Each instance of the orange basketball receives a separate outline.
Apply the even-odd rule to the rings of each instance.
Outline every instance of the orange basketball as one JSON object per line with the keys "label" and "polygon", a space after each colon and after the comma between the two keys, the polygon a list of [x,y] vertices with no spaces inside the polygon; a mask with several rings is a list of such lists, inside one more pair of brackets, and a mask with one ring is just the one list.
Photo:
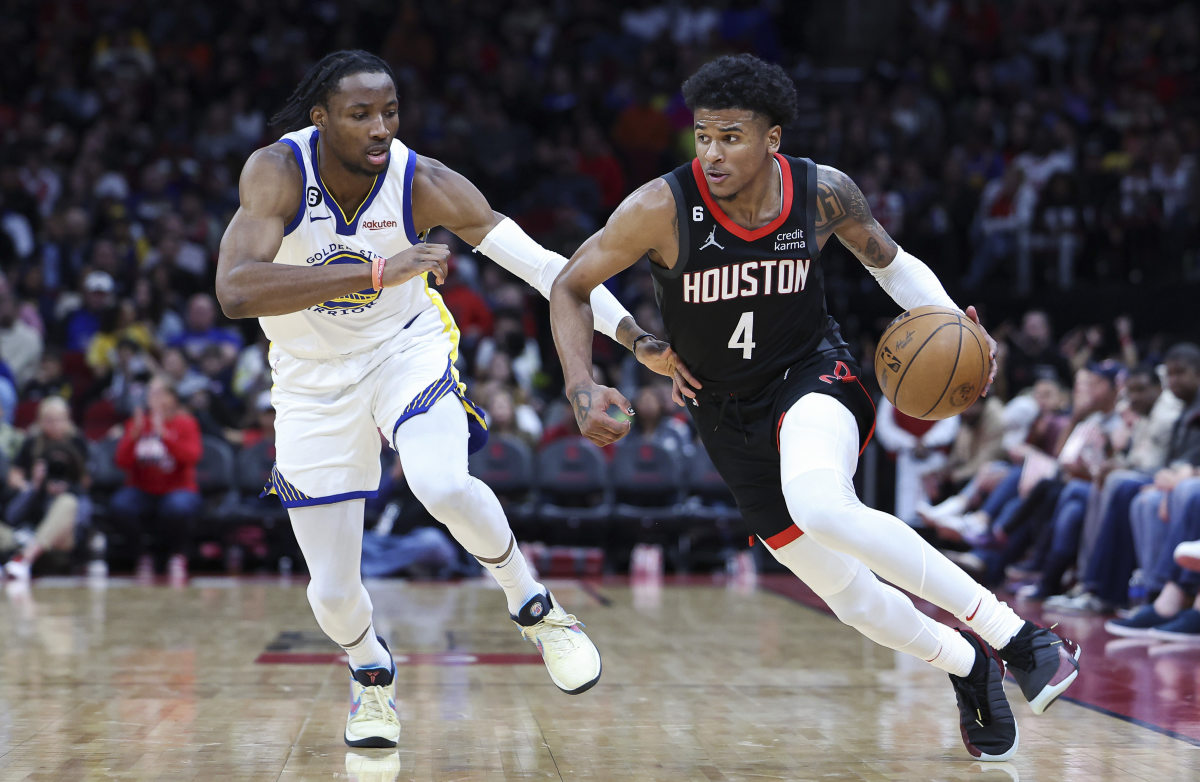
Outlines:
{"label": "orange basketball", "polygon": [[989,346],[983,329],[958,311],[938,306],[921,306],[903,313],[889,324],[879,341],[875,356],[875,371],[881,389],[889,401],[901,412],[919,419],[940,420],[959,414],[973,403],[985,387],[989,370]]}

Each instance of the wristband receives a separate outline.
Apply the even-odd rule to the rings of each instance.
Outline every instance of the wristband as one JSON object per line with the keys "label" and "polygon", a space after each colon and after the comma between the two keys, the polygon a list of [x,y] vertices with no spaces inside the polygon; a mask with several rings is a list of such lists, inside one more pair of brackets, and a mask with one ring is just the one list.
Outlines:
{"label": "wristband", "polygon": [[379,291],[383,289],[382,278],[386,263],[386,259],[382,257],[377,257],[372,260],[372,286],[375,291]]}
{"label": "wristband", "polygon": [[639,340],[646,338],[655,338],[653,334],[647,332],[640,335],[634,339],[631,345],[631,352],[636,353],[636,346]]}

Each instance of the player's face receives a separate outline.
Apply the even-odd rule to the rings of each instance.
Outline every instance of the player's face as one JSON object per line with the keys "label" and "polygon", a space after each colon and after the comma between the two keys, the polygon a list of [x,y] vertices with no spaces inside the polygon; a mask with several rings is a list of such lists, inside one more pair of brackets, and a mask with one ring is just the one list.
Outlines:
{"label": "player's face", "polygon": [[322,151],[332,154],[348,171],[373,177],[385,169],[390,151],[390,144],[398,129],[398,103],[394,84],[388,75],[380,72],[368,73],[364,72],[343,77],[335,91],[330,95],[327,106],[316,106],[313,110],[313,120],[321,130],[324,143]]}
{"label": "player's face", "polygon": [[709,110],[699,108],[694,114],[694,132],[697,157],[702,165],[710,192],[718,199],[732,199],[757,177],[768,171],[771,157],[779,148],[781,129],[778,125],[770,125],[765,118],[750,110],[738,109]]}

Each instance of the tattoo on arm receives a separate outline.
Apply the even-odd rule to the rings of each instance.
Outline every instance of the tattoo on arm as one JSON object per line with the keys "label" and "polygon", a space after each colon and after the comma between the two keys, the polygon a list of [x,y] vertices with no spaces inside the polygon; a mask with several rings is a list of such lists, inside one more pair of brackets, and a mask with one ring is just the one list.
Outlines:
{"label": "tattoo on arm", "polygon": [[577,391],[572,393],[571,402],[578,426],[582,431],[590,413],[591,403],[591,391]]}
{"label": "tattoo on arm", "polygon": [[831,229],[847,215],[837,195],[827,182],[819,181],[817,185],[816,201],[817,211],[815,226],[818,231]]}

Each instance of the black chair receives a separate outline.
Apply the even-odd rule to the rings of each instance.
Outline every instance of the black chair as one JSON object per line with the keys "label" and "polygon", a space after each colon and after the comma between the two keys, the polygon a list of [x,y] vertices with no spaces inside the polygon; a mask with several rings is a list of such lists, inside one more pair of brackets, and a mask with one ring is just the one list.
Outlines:
{"label": "black chair", "polygon": [[[528,526],[536,520],[535,479],[535,456],[533,450],[521,439],[512,435],[492,435],[486,446],[469,457],[469,472],[489,486],[497,496],[505,510],[507,516],[513,525]],[[518,533],[518,539],[523,539],[523,535]]]}
{"label": "black chair", "polygon": [[232,445],[220,438],[210,435],[204,435],[202,439],[203,451],[200,459],[196,466],[196,476],[197,486],[204,503],[201,521],[223,521],[232,517],[236,512],[237,500],[237,478],[235,466],[235,453]]}
{"label": "black chair", "polygon": [[[599,538],[602,542],[607,536],[609,530],[598,528],[597,522],[606,522],[612,519],[612,488],[605,456],[597,447],[582,437],[574,437],[555,441],[541,448],[537,455],[538,492],[537,517],[552,532],[563,528],[564,523],[573,531],[562,538],[577,546],[584,542],[581,537]],[[589,525],[588,535],[582,535],[582,527],[585,523]]]}
{"label": "black chair", "polygon": [[611,466],[615,506],[614,517],[621,521],[639,522],[645,527],[675,520],[680,517],[680,506],[684,497],[680,459],[678,454],[652,441],[639,437],[628,437],[618,443],[614,460]]}
{"label": "black chair", "polygon": [[93,519],[102,521],[108,518],[109,511],[109,501],[114,493],[126,483],[126,473],[115,463],[115,456],[119,440],[115,438],[106,438],[101,440],[89,442],[88,462],[86,468],[90,481],[88,495],[92,502]]}
{"label": "black chair", "polygon": [[720,565],[731,548],[735,547],[735,538],[742,533],[741,518],[735,499],[704,448],[697,446],[692,453],[682,460],[683,483],[686,497],[677,510],[684,530],[678,535],[673,553],[677,569],[686,570],[698,560],[704,560],[710,564]]}

